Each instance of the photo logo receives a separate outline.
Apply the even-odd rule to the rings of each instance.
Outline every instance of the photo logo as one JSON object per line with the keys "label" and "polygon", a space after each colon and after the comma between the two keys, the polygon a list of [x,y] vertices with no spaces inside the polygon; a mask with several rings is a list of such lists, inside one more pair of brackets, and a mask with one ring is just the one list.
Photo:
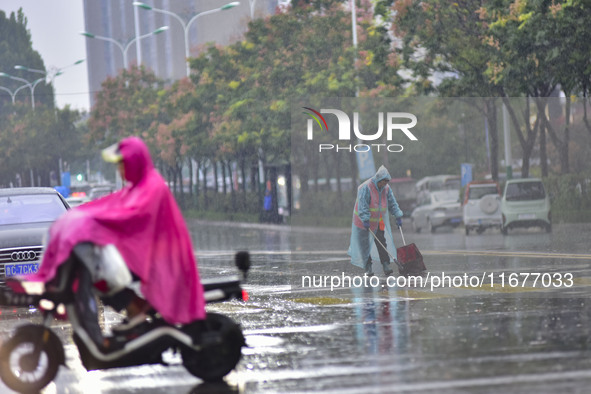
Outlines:
{"label": "photo logo", "polygon": [[[326,129],[328,131],[327,123],[322,114],[331,114],[336,116],[338,124],[338,139],[341,141],[350,141],[352,138],[351,129],[353,129],[354,137],[361,141],[375,141],[382,138],[385,129],[387,141],[392,141],[396,132],[401,132],[411,141],[418,141],[418,138],[409,130],[417,125],[417,118],[414,114],[403,112],[378,112],[378,128],[376,132],[372,134],[365,134],[361,131],[360,124],[360,117],[358,112],[353,112],[353,128],[351,128],[351,121],[349,116],[344,111],[336,109],[321,109],[317,111],[309,107],[302,107],[311,112],[302,112],[311,117],[307,123],[307,139],[312,142],[314,135],[314,119],[320,127],[320,130]],[[402,152],[403,146],[399,144],[384,144],[374,143],[370,145],[366,144],[362,144],[343,146],[323,143],[319,145],[319,151],[328,150],[344,151],[366,152],[374,148],[379,152],[380,148],[384,148],[391,152]],[[401,120],[407,120],[407,122],[401,122]]]}
{"label": "photo logo", "polygon": [[[309,107],[302,107],[314,113],[312,114],[306,112],[302,112],[305,114],[310,116],[315,120],[322,130],[322,125],[320,122],[319,118],[321,119],[325,127],[326,131],[328,131],[328,129],[326,121],[322,115],[320,113],[313,109]],[[310,126],[308,126],[308,140],[312,139],[311,135],[312,131]],[[308,123],[310,123],[310,119]]]}

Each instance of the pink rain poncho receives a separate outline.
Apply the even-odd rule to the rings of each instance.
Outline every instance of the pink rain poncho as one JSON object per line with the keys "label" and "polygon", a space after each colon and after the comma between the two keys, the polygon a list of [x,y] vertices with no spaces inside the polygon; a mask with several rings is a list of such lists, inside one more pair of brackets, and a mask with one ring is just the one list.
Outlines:
{"label": "pink rain poncho", "polygon": [[38,272],[26,279],[46,282],[54,277],[57,269],[69,256],[74,246],[81,242],[88,241],[98,245],[114,244],[122,255],[127,265],[141,280],[141,290],[147,301],[170,323],[185,323],[205,318],[205,303],[195,257],[187,228],[176,202],[163,179],[154,167],[147,147],[142,140],[136,137],[129,137],[120,142],[119,149],[122,156],[126,180],[130,182],[123,189],[98,200],[87,203],[69,211],[57,220],[50,229],[49,244],[46,249]]}

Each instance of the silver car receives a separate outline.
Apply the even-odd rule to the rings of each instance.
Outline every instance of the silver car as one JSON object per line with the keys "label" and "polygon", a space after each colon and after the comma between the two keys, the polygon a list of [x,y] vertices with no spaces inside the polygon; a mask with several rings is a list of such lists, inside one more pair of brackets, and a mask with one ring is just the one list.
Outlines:
{"label": "silver car", "polygon": [[432,233],[439,227],[446,226],[456,227],[460,225],[462,221],[462,214],[461,205],[459,200],[460,190],[441,190],[427,193],[420,193],[418,200],[418,206],[413,211],[411,215],[411,220],[414,231],[418,233],[423,229],[426,229]]}
{"label": "silver car", "polygon": [[11,276],[31,274],[37,271],[43,248],[42,242],[51,224],[69,208],[64,198],[53,188],[16,188],[0,189],[0,288],[4,285],[6,278]]}

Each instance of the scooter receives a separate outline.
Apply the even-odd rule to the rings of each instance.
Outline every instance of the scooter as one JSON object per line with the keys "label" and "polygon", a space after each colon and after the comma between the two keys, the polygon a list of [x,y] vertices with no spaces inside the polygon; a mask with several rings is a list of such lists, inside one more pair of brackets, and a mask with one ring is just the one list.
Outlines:
{"label": "scooter", "polygon": [[[107,296],[103,288],[104,284],[94,283],[86,256],[91,252],[92,244],[81,244],[76,246],[70,258],[60,266],[54,278],[44,285],[41,294],[35,294],[34,286],[41,284],[11,280],[6,281],[9,287],[0,290],[0,305],[23,306],[33,305],[41,311],[44,324],[28,324],[17,328],[15,334],[0,348],[0,377],[9,388],[19,392],[38,392],[56,377],[60,365],[65,366],[65,352],[62,342],[49,326],[53,318],[71,321],[74,342],[78,349],[82,363],[87,370],[103,369],[151,364],[165,364],[161,355],[168,350],[180,353],[184,367],[193,375],[207,382],[220,380],[236,366],[241,357],[241,348],[246,344],[240,325],[226,316],[216,313],[207,313],[206,319],[180,325],[169,324],[153,310],[147,319],[136,328],[120,334],[105,334],[98,323],[99,308],[97,298],[104,302],[118,295]],[[220,302],[233,299],[247,300],[248,295],[241,287],[241,278],[235,277],[202,282],[207,303]],[[238,252],[235,257],[236,264],[245,279],[250,265],[249,252]]]}

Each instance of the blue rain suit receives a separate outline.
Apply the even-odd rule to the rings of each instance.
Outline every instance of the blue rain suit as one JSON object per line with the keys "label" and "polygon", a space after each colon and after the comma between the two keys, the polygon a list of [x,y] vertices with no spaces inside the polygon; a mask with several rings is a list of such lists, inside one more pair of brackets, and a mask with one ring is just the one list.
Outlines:
{"label": "blue rain suit", "polygon": [[[388,184],[379,190],[378,186],[378,182],[385,179],[390,180],[391,178],[387,169],[382,165],[373,177],[364,182],[358,187],[357,198],[353,215],[352,230],[348,254],[351,258],[351,263],[356,266],[364,269],[369,273],[373,273],[371,266],[371,261],[380,261],[379,254],[373,238],[369,231],[364,228],[362,223],[370,221],[370,227],[375,234],[378,227],[378,223],[376,219],[376,210],[378,210],[378,214],[383,217],[384,227],[384,235],[386,242],[387,249],[391,256],[397,256],[388,214],[400,218],[404,215],[400,209],[392,191]],[[385,272],[391,270],[390,265],[393,261],[392,257],[388,257],[388,261],[381,261],[383,267]],[[378,195],[378,201],[372,201],[372,195]],[[385,205],[387,209],[385,211],[379,211],[379,208]],[[373,186],[373,194],[372,189],[370,182]],[[386,198],[386,204],[383,203]],[[372,210],[374,213],[372,217]]]}

